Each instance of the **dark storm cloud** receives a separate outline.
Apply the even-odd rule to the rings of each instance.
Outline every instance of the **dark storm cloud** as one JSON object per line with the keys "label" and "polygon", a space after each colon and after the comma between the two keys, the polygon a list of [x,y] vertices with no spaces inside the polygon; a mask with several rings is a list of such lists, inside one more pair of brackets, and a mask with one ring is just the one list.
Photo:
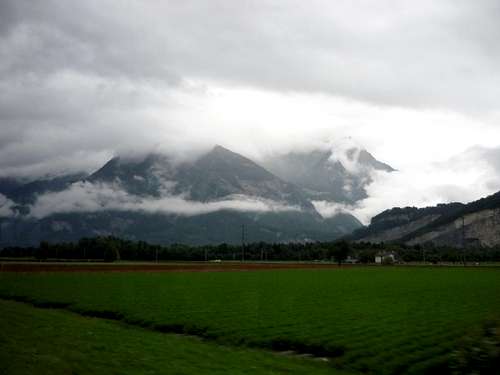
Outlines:
{"label": "dark storm cloud", "polygon": [[125,76],[131,79],[159,80],[167,84],[177,84],[187,77],[208,78],[282,90],[321,91],[379,103],[412,106],[445,106],[471,109],[495,107],[499,91],[500,49],[497,42],[500,38],[500,4],[496,1],[424,1],[417,4],[413,1],[309,2],[242,2],[223,1],[117,2],[111,1],[61,2],[57,1],[29,2],[17,0],[3,4],[3,71],[9,74],[49,74],[66,68],[107,77]]}
{"label": "dark storm cloud", "polygon": [[21,0],[6,3],[6,17],[2,38],[3,73],[11,75],[32,76],[42,76],[68,69],[92,75],[97,75],[111,78],[123,76],[135,79],[160,79],[166,83],[175,83],[178,78],[169,72],[169,64],[162,58],[166,44],[162,39],[161,35],[155,36],[155,30],[134,9],[138,4],[128,6],[123,2],[62,2],[54,1],[34,2]]}
{"label": "dark storm cloud", "polygon": [[[171,149],[186,141],[183,128],[170,113],[186,105],[183,96],[191,90],[190,81],[195,81],[229,87],[247,87],[278,92],[323,93],[379,105],[415,108],[430,107],[479,115],[496,109],[500,92],[500,25],[500,7],[497,1],[375,1],[274,1],[270,2],[238,1],[45,1],[5,0],[0,3],[0,175],[30,175],[58,171],[65,168],[91,170],[119,150],[157,147],[160,143]],[[194,124],[205,115],[193,113],[187,105],[185,113]],[[199,130],[190,132],[190,141],[195,143]]]}

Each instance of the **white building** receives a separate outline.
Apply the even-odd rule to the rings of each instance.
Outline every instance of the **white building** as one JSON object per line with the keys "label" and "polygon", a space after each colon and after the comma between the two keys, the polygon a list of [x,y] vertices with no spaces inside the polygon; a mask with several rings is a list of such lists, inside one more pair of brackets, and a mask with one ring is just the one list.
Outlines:
{"label": "white building", "polygon": [[392,252],[385,252],[381,253],[377,253],[375,257],[375,262],[376,264],[389,263],[394,263],[396,259],[395,254]]}

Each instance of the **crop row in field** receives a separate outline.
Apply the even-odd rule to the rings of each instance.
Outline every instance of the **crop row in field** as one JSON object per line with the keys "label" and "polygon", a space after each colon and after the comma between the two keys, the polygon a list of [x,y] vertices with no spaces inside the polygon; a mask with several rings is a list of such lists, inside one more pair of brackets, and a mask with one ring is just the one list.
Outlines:
{"label": "crop row in field", "polygon": [[74,311],[113,316],[128,322],[166,331],[178,331],[197,334],[227,344],[314,352],[318,355],[333,357],[332,364],[340,368],[381,373],[420,372],[444,361],[459,339],[486,320],[498,317],[500,310],[500,272],[495,269],[421,268],[354,268],[328,271],[299,270],[256,272],[202,273],[40,274],[4,274],[0,276],[0,295],[11,298],[22,297],[38,303],[58,303]]}

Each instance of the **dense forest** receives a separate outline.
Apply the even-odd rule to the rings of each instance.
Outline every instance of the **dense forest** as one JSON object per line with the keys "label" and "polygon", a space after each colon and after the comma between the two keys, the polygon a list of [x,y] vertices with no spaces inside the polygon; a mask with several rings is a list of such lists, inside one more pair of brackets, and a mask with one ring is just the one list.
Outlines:
{"label": "dense forest", "polygon": [[500,248],[468,248],[464,249],[448,247],[422,246],[409,246],[393,244],[352,243],[343,240],[332,242],[319,242],[271,243],[259,242],[242,245],[231,245],[227,244],[200,246],[192,246],[181,244],[175,244],[166,246],[152,244],[142,241],[136,241],[126,240],[114,237],[81,238],[78,242],[51,243],[43,241],[36,247],[7,247],[0,250],[0,258],[30,258],[40,260],[76,260],[109,261],[121,260],[138,261],[211,261],[215,260],[254,261],[335,261],[340,263],[348,259],[352,262],[367,263],[374,263],[376,255],[392,254],[389,260],[399,262],[428,262],[432,263],[449,262],[481,262],[500,261]]}

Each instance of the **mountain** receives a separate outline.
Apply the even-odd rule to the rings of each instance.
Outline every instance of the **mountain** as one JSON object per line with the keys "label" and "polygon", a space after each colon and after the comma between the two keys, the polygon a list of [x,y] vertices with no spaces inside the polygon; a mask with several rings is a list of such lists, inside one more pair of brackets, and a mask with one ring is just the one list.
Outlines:
{"label": "mountain", "polygon": [[375,159],[369,152],[353,144],[346,147],[331,148],[326,150],[315,150],[307,152],[296,152],[274,155],[265,159],[262,164],[273,173],[285,180],[289,181],[302,188],[308,197],[312,200],[323,201],[323,200],[353,204],[367,197],[366,188],[372,181],[372,174],[375,170],[389,173],[395,171],[392,167]]}
{"label": "mountain", "polygon": [[358,241],[375,242],[396,242],[411,245],[431,243],[438,245],[442,245],[458,247],[467,246],[493,246],[500,245],[500,192],[484,198],[467,204],[456,203],[442,204],[434,207],[420,208],[411,207],[390,209],[374,217],[368,227],[357,230],[353,233],[352,238]]}
{"label": "mountain", "polygon": [[91,175],[82,177],[75,181],[76,176],[32,183],[14,189],[26,193],[5,195],[17,204],[23,205],[23,215],[0,219],[0,241],[4,244],[33,244],[43,239],[53,241],[73,241],[85,236],[108,235],[159,243],[170,243],[177,242],[194,244],[215,243],[240,243],[243,225],[247,241],[279,242],[313,240],[332,240],[349,233],[362,226],[352,215],[342,214],[326,219],[318,214],[306,193],[299,187],[278,177],[251,160],[220,146],[216,146],[195,160],[188,162],[175,162],[166,155],[153,153],[140,157],[115,157]]}
{"label": "mountain", "polygon": [[242,195],[262,198],[289,204],[313,212],[314,208],[302,191],[291,183],[285,182],[251,160],[220,146],[216,146],[210,151],[193,162],[174,164],[167,156],[159,154],[149,154],[145,158],[137,160],[125,160],[118,157],[113,159],[87,179],[92,182],[100,182],[117,183],[129,193],[144,196],[148,195],[158,197],[164,194],[183,195],[190,200],[202,202],[207,202],[233,195]]}

